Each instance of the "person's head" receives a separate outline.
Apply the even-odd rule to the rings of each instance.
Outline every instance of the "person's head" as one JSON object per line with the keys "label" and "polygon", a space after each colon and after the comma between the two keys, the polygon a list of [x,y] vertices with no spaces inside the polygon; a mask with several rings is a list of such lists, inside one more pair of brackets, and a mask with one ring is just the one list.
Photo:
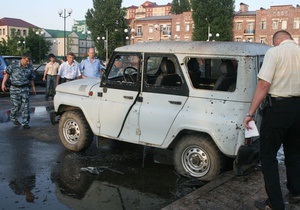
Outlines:
{"label": "person's head", "polygon": [[31,59],[30,53],[26,52],[27,53],[23,53],[21,59],[21,64],[24,68],[25,67],[30,63],[30,57]]}
{"label": "person's head", "polygon": [[274,46],[278,46],[282,41],[287,40],[293,40],[293,39],[290,33],[284,30],[280,30],[276,32],[275,32],[273,36],[273,44]]}
{"label": "person's head", "polygon": [[50,55],[49,53],[49,60],[53,62],[54,62],[56,58],[55,59],[55,55],[51,53]]}
{"label": "person's head", "polygon": [[73,52],[69,52],[67,55],[67,60],[69,64],[72,64],[74,62],[75,56]]}
{"label": "person's head", "polygon": [[94,58],[95,56],[95,52],[94,48],[89,48],[88,53],[88,57],[90,58]]}
{"label": "person's head", "polygon": [[122,61],[120,59],[116,59],[114,63],[114,66],[118,68],[121,68],[122,66]]}

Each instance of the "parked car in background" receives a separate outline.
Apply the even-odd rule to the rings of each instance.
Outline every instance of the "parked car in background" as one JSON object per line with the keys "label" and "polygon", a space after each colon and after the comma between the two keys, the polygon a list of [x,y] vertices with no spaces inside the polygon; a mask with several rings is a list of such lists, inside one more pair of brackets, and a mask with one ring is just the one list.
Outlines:
{"label": "parked car in background", "polygon": [[[21,56],[13,56],[1,55],[0,58],[0,84],[2,84],[2,81],[5,74],[5,70],[11,63],[15,62],[19,62],[21,58]],[[8,82],[7,85],[8,86],[9,86]],[[0,91],[2,91],[1,89]]]}
{"label": "parked car in background", "polygon": [[46,86],[46,81],[43,81],[43,77],[46,64],[42,64],[38,66],[39,67],[34,68],[34,70],[35,80],[34,78],[35,85],[40,86]]}

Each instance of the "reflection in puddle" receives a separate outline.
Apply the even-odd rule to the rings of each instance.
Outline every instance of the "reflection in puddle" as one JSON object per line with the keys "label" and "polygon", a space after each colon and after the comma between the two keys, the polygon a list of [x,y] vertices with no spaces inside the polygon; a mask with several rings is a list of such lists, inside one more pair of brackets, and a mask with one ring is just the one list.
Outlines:
{"label": "reflection in puddle", "polygon": [[133,149],[123,148],[127,146],[123,143],[120,150],[115,147],[99,151],[103,154],[88,155],[81,153],[76,153],[65,151],[60,155],[60,163],[54,167],[51,176],[51,180],[56,183],[56,194],[59,201],[64,204],[73,208],[80,209],[84,208],[91,209],[159,209],[198,188],[204,184],[203,182],[178,176],[173,170],[173,166],[153,163],[153,157],[149,152],[146,156],[145,165],[143,168],[142,158],[143,154],[142,152],[143,148],[127,144]]}
{"label": "reflection in puddle", "polygon": [[[44,115],[45,113],[45,111],[49,111],[51,109],[50,107],[38,106],[36,107],[31,107],[30,109],[30,113],[32,114],[34,113],[36,115]],[[10,121],[10,112],[12,111],[8,110],[0,110],[0,123],[6,123]],[[22,109],[21,111],[20,109],[18,116],[19,118],[21,115]]]}

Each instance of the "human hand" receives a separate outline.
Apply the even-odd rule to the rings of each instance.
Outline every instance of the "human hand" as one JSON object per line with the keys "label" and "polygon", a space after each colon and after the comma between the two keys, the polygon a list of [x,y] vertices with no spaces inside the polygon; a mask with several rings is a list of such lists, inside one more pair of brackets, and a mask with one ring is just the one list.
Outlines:
{"label": "human hand", "polygon": [[253,127],[249,126],[249,122],[253,120],[253,117],[248,115],[244,118],[243,124],[244,122],[244,125],[247,130],[251,130],[252,128]]}

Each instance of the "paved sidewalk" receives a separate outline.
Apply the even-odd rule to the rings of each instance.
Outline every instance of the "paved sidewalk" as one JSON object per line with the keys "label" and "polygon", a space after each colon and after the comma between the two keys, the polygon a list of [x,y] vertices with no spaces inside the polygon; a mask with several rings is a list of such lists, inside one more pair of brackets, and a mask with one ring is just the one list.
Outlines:
{"label": "paved sidewalk", "polygon": [[[254,201],[257,200],[262,200],[267,198],[264,187],[264,183],[262,174],[260,170],[251,172],[249,175],[241,176],[235,176],[233,171],[226,172],[222,174],[214,180],[210,182],[196,190],[184,197],[178,200],[163,208],[163,210],[184,210],[188,209],[215,210],[255,210]],[[284,197],[288,192],[285,183],[286,179],[285,172],[285,166],[281,163],[279,167],[280,169],[281,185]],[[289,204],[287,209],[296,210],[300,210],[300,203],[298,204]],[[287,196],[285,200],[288,200]]]}

